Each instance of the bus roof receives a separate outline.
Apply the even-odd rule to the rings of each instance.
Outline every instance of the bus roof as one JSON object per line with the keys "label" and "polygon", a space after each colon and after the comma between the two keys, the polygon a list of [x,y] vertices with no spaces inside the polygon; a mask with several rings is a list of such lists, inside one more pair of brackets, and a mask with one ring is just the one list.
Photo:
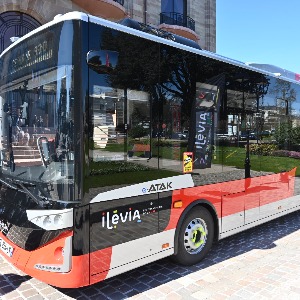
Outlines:
{"label": "bus roof", "polygon": [[[35,34],[45,29],[50,27],[55,24],[69,20],[81,20],[86,22],[90,22],[114,29],[122,32],[127,33],[164,44],[171,46],[197,54],[233,65],[264,74],[273,77],[278,78],[278,74],[268,71],[267,69],[259,68],[253,65],[233,59],[205,50],[199,49],[186,45],[167,39],[142,31],[129,27],[123,25],[119,23],[114,22],[82,12],[75,11],[73,12],[69,12],[65,14],[58,15],[51,21],[39,27],[27,34],[22,37],[5,49],[0,55],[0,57],[12,48],[22,41]],[[280,78],[290,81],[295,82],[299,84],[300,80],[300,75],[297,73],[294,79],[287,77],[283,74],[280,74]]]}
{"label": "bus roof", "polygon": [[246,62],[247,65],[263,70],[270,72],[274,74],[279,77],[283,76],[283,77],[298,81],[300,81],[300,74],[287,70],[277,66],[271,64],[267,64],[251,62]]}

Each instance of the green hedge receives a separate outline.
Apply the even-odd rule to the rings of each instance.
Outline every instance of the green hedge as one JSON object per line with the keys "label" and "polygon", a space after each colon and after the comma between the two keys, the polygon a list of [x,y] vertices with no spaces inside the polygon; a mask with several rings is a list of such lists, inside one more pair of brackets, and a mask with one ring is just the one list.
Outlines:
{"label": "green hedge", "polygon": [[129,162],[119,161],[101,161],[97,162],[92,162],[91,165],[91,170],[90,175],[94,176],[97,175],[106,175],[118,173],[134,172],[141,171],[147,171],[151,170],[149,167]]}
{"label": "green hedge", "polygon": [[249,145],[250,150],[250,154],[256,155],[260,155],[267,156],[273,155],[274,151],[278,149],[278,146],[273,144],[251,144]]}

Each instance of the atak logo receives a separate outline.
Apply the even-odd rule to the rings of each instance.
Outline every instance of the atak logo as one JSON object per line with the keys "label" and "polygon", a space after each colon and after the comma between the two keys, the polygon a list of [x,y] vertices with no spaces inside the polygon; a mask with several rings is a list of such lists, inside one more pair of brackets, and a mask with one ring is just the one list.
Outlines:
{"label": "atak logo", "polygon": [[136,220],[138,220],[135,222],[141,222],[141,219],[139,210],[132,211],[131,207],[129,210],[125,212],[118,213],[117,209],[112,212],[112,216],[110,212],[103,212],[102,215],[102,227],[104,228],[111,229],[116,228],[119,223],[124,223],[128,221],[130,222]]}
{"label": "atak logo", "polygon": [[144,188],[142,190],[142,192],[145,193],[164,191],[167,190],[172,189],[172,182],[166,182],[168,183],[164,183],[150,184],[152,185],[148,188],[150,189]]}

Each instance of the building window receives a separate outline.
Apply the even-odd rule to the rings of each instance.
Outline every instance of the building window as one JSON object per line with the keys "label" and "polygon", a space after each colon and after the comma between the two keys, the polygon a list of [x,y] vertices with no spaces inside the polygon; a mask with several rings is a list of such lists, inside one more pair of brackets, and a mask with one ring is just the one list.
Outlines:
{"label": "building window", "polygon": [[29,15],[16,11],[8,11],[0,14],[0,53],[12,43],[11,38],[14,37],[21,37],[40,26],[41,24],[35,19]]}
{"label": "building window", "polygon": [[186,27],[194,31],[195,31],[195,21],[187,15],[187,0],[162,0],[161,4],[160,23],[161,24],[165,24],[176,25]]}
{"label": "building window", "polygon": [[185,15],[187,14],[187,1],[185,0],[162,0],[161,5],[161,10],[162,12],[166,12],[179,13]]}

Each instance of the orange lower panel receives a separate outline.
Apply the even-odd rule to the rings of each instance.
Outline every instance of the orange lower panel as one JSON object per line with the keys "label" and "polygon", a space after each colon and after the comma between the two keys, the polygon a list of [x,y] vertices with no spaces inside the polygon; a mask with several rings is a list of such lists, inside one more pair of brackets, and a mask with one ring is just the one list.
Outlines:
{"label": "orange lower panel", "polygon": [[[31,276],[46,283],[57,287],[64,288],[75,288],[89,285],[89,275],[88,268],[84,268],[88,263],[89,255],[75,256],[72,257],[72,268],[70,272],[66,273],[56,273],[38,270],[33,268],[33,265],[31,264],[26,267],[25,272],[26,273]],[[39,260],[36,256],[34,260]]]}
{"label": "orange lower panel", "polygon": [[13,257],[9,257],[1,251],[0,252],[3,257],[25,273],[35,278],[51,285],[63,288],[71,288],[85,286],[90,284],[89,279],[89,254],[78,256],[72,256],[71,270],[66,273],[51,272],[37,269],[33,266],[37,264],[46,264],[55,265],[62,264],[63,260],[63,256],[58,253],[57,249],[61,249],[64,247],[66,238],[73,235],[73,233],[69,231],[61,235],[54,240],[33,251],[27,251],[13,244],[0,232],[0,236],[3,240],[14,248]]}
{"label": "orange lower panel", "polygon": [[90,284],[94,284],[95,283],[103,280],[106,279],[110,266],[112,254],[112,247],[108,248],[93,252],[90,255],[91,267],[90,265],[91,273]]}

